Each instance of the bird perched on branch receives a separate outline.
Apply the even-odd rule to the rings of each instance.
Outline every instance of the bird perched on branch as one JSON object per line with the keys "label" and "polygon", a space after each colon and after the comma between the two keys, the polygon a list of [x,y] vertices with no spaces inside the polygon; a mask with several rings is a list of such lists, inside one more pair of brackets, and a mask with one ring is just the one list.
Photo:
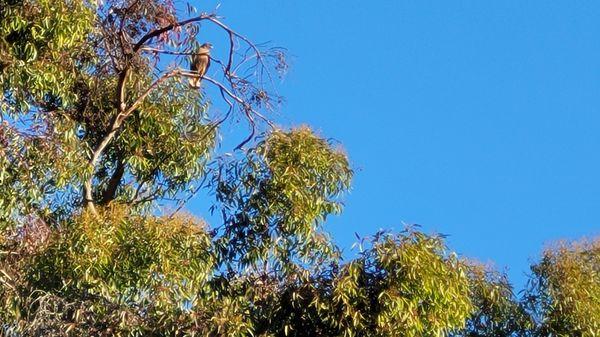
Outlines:
{"label": "bird perched on branch", "polygon": [[197,73],[197,76],[192,77],[188,80],[191,87],[196,89],[200,88],[200,83],[203,77],[208,69],[210,65],[210,50],[212,49],[212,45],[209,43],[203,43],[198,49],[191,57],[190,68],[191,71]]}

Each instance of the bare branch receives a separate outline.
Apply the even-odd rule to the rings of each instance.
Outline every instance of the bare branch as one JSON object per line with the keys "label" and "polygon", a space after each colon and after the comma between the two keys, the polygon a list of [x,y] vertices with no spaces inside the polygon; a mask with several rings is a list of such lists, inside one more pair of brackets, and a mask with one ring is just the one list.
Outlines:
{"label": "bare branch", "polygon": [[[218,26],[227,31],[230,36],[230,61],[232,57],[233,43],[233,35],[239,38],[245,42],[253,49],[256,54],[256,56],[263,67],[263,68],[268,69],[267,65],[262,56],[260,49],[246,37],[238,33],[223,23],[219,20],[218,20],[216,16],[209,16],[205,18],[205,19],[214,23]],[[228,61],[228,69],[232,66]],[[269,72],[266,73],[271,77],[270,76]]]}
{"label": "bare branch", "polygon": [[[253,119],[250,113],[254,114],[261,119],[271,127],[274,128],[275,126],[272,122],[259,112],[255,110],[252,106],[248,101],[243,99],[235,94],[224,85],[218,81],[212,78],[207,76],[203,76],[203,80],[207,81],[213,84],[218,87],[221,91],[226,93],[230,97],[242,106],[242,110],[246,113],[250,121],[253,122]],[[181,75],[186,76],[196,76],[196,74],[189,72],[184,71],[180,71]]]}
{"label": "bare branch", "polygon": [[234,42],[234,36],[244,41],[255,53],[256,58],[261,64],[263,69],[266,70],[270,81],[273,81],[267,65],[259,48],[251,41],[243,35],[238,33],[222,22],[218,18],[215,14],[207,14],[205,13],[199,16],[168,25],[162,28],[151,31],[140,39],[133,48],[133,52],[136,53],[144,47],[144,44],[153,38],[181,26],[205,20],[210,21],[224,30],[228,33],[230,42],[229,53],[226,69],[226,75],[230,75],[233,64]]}
{"label": "bare branch", "polygon": [[137,42],[133,48],[134,53],[140,50],[143,45],[147,42],[155,37],[157,37],[162,34],[169,31],[181,26],[215,17],[215,14],[202,14],[202,15],[168,25],[159,29],[154,30],[145,35]]}
{"label": "bare branch", "polygon": [[195,52],[183,52],[173,51],[155,48],[149,47],[143,47],[142,46],[141,51],[145,51],[154,53],[158,53],[172,55],[179,55],[188,56],[196,54]]}
{"label": "bare branch", "polygon": [[[205,75],[204,80],[216,86],[219,90],[223,99],[229,107],[227,114],[218,124],[225,120],[231,113],[236,105],[245,115],[252,129],[250,134],[236,149],[241,148],[254,137],[256,129],[255,116],[274,128],[272,123],[252,106],[271,108],[270,97],[262,87],[262,74],[266,73],[272,85],[272,80],[267,63],[264,57],[271,57],[272,55],[262,53],[258,46],[220,21],[215,14],[204,13],[196,17],[173,23],[146,33],[134,44],[124,34],[123,27],[119,29],[118,41],[121,45],[123,59],[118,76],[116,105],[117,113],[112,119],[107,132],[94,149],[88,162],[90,169],[90,175],[84,183],[84,204],[95,213],[92,190],[93,186],[93,180],[97,163],[108,145],[113,140],[126,118],[141,105],[150,93],[158,87],[161,83],[169,78],[177,76],[196,77],[198,74],[180,69],[172,70],[162,75],[143,92],[131,105],[127,107],[126,85],[132,69],[136,55],[141,52],[172,55],[193,55],[193,52],[175,51],[156,48],[148,45],[150,41],[176,28],[205,20],[209,21],[222,29],[228,34],[229,42],[228,58],[225,63],[214,59],[222,68],[225,84]],[[254,80],[240,77],[234,73],[243,65],[254,58],[257,63],[250,67],[257,67],[252,76]],[[248,47],[239,64],[234,61],[236,39],[243,41]]]}

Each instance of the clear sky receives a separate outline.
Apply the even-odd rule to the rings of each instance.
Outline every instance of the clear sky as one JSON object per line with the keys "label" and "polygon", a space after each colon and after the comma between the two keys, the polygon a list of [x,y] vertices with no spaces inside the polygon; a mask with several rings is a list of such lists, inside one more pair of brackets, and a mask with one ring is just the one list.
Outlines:
{"label": "clear sky", "polygon": [[[402,229],[402,222],[421,224],[426,231],[449,234],[449,246],[458,253],[484,261],[494,261],[498,269],[507,268],[512,279],[519,287],[524,281],[524,275],[545,244],[560,238],[600,235],[600,1],[356,1],[313,1],[246,0],[222,2],[219,12],[231,26],[258,42],[268,41],[287,48],[292,56],[292,68],[280,88],[286,100],[276,120],[282,125],[309,124],[322,135],[342,142],[356,171],[352,192],[344,197],[346,207],[342,216],[331,218],[326,227],[349,255],[355,232],[365,237],[381,228]],[[188,206],[195,214],[204,215],[208,212],[198,199]],[[211,11],[215,1],[198,1],[198,9]],[[216,41],[215,48],[227,48]]]}

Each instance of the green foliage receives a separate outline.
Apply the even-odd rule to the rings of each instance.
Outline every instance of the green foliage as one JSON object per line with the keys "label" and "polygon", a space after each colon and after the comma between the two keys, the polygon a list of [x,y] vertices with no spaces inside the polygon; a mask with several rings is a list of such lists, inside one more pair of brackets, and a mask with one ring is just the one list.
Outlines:
{"label": "green foliage", "polygon": [[75,97],[72,88],[75,79],[77,63],[89,54],[89,45],[85,43],[91,32],[94,18],[93,8],[83,0],[68,1],[52,0],[1,0],[0,5],[0,88],[3,92],[3,98],[0,102],[0,111],[28,111],[30,106],[48,100],[48,96],[59,97],[63,104],[74,101]]}
{"label": "green foliage", "polygon": [[[342,212],[342,195],[349,190],[353,173],[346,154],[337,146],[303,126],[289,131],[263,127],[271,122],[255,109],[271,105],[271,97],[257,74],[263,73],[269,51],[263,51],[213,16],[205,14],[183,21],[172,0],[0,0],[0,335],[14,337],[39,336],[338,336],[350,337],[527,336],[600,336],[600,240],[565,245],[546,251],[534,268],[529,290],[519,299],[504,275],[464,261],[448,250],[442,238],[407,229],[399,234],[378,233],[357,256],[347,262],[322,227],[328,216]],[[254,54],[236,62],[215,60],[213,69],[222,76],[202,81],[216,86],[225,103],[233,105],[224,116],[217,116],[201,90],[192,90],[186,85],[185,60],[198,44],[199,22],[211,22],[228,33],[230,47],[244,42]],[[222,222],[211,225],[187,215],[162,214],[159,204],[170,200],[182,205],[189,198],[181,192],[198,192],[201,187],[215,196],[211,210],[222,215]],[[237,112],[244,116],[254,131],[239,147],[245,149],[223,157],[215,154],[222,122]],[[276,70],[284,70],[283,54],[275,49]],[[240,50],[230,49],[230,57],[240,57]],[[259,68],[247,69],[256,57]],[[187,14],[194,15],[195,9],[189,6]]]}
{"label": "green foliage", "polygon": [[[202,176],[216,142],[216,126],[207,119],[207,105],[197,103],[202,101],[202,95],[197,91],[191,91],[180,81],[172,80],[159,87],[143,105],[127,120],[124,130],[117,138],[114,145],[109,151],[107,155],[113,158],[101,172],[104,184],[108,183],[108,173],[115,162],[125,163],[129,173],[134,177],[134,181],[139,182],[136,188],[121,189],[120,199],[141,201],[158,199],[164,196],[171,197],[185,188],[188,183]],[[138,192],[139,184],[144,184]],[[147,192],[140,195],[142,189]]]}
{"label": "green foliage", "polygon": [[324,271],[306,278],[288,278],[278,292],[274,290],[274,280],[269,278],[260,280],[261,287],[271,291],[255,290],[264,294],[254,314],[257,321],[256,332],[271,336],[443,336],[451,330],[462,327],[472,308],[469,296],[469,284],[465,273],[466,269],[455,257],[448,255],[441,238],[428,236],[418,232],[407,232],[400,235],[378,235],[372,243],[372,247],[364,251],[359,258],[342,265],[332,264]]}
{"label": "green foliage", "polygon": [[223,256],[226,262],[240,259],[240,267],[272,259],[273,268],[282,268],[287,272],[292,272],[296,266],[295,262],[318,266],[336,253],[325,234],[319,230],[321,224],[329,214],[338,213],[342,205],[335,198],[349,187],[352,173],[345,155],[339,150],[334,149],[324,140],[314,135],[310,129],[304,127],[287,132],[276,130],[261,142],[242,160],[220,166],[214,183],[226,225],[221,243]]}
{"label": "green foliage", "polygon": [[[217,123],[209,119],[201,92],[189,90],[180,78],[172,78],[157,85],[141,102],[93,167],[89,167],[91,152],[102,142],[118,112],[118,92],[122,83],[124,103],[129,107],[144,94],[155,80],[153,65],[156,61],[145,55],[116,50],[123,45],[123,33],[127,39],[138,39],[153,29],[175,21],[173,4],[169,1],[133,2],[129,5],[111,1],[98,3],[85,1],[40,0],[4,1],[0,2],[0,105],[0,139],[2,143],[0,162],[0,228],[16,226],[22,217],[32,213],[54,223],[75,211],[83,182],[91,176],[94,201],[103,205],[118,200],[133,206],[151,206],[152,202],[165,197],[173,197],[187,188],[189,183],[203,176],[217,137]],[[183,44],[178,38],[171,38],[165,32],[155,44],[158,48],[166,43]],[[178,33],[179,37],[190,43],[188,34]],[[115,25],[118,18],[123,24]],[[124,66],[129,70],[122,74]]]}
{"label": "green foliage", "polygon": [[56,210],[62,207],[69,207],[61,197],[61,193],[68,190],[85,175],[81,163],[84,159],[81,146],[74,133],[74,127],[72,123],[63,123],[43,132],[39,135],[33,134],[35,127],[20,129],[5,122],[0,125],[0,232],[15,227],[26,215],[32,215],[46,217],[52,209]]}
{"label": "green foliage", "polygon": [[352,174],[345,154],[338,150],[331,149],[326,141],[313,135],[308,127],[303,127],[288,133],[276,131],[271,134],[266,141],[258,145],[257,153],[263,157],[270,174],[269,189],[280,198],[273,202],[272,212],[282,214],[286,227],[283,231],[292,231],[304,225],[324,220],[327,214],[340,212],[339,204],[331,199],[346,190],[349,186]]}
{"label": "green foliage", "polygon": [[[191,218],[164,219],[128,214],[123,209],[106,209],[100,218],[85,214],[76,218],[53,237],[45,253],[35,261],[35,273],[30,276],[32,284],[41,289],[48,290],[58,290],[64,285],[50,280],[68,280],[68,290],[78,291],[83,290],[89,293],[101,295],[111,299],[122,296],[119,300],[127,303],[142,301],[148,297],[143,293],[151,293],[155,296],[169,298],[172,305],[179,306],[183,301],[193,299],[194,293],[185,294],[186,288],[205,283],[207,275],[214,263],[210,250],[211,241],[203,223]],[[160,294],[158,290],[167,290],[166,284],[174,284],[180,293]],[[45,270],[51,264],[53,268]],[[55,284],[59,289],[53,289]]]}
{"label": "green foliage", "polygon": [[529,292],[530,303],[540,320],[540,335],[593,337],[600,335],[600,238],[595,240],[560,244],[555,248],[546,250],[540,262],[532,267],[534,275],[531,281]]}
{"label": "green foliage", "polygon": [[468,274],[471,291],[471,300],[475,309],[468,321],[465,328],[452,334],[453,336],[478,337],[496,337],[525,336],[534,326],[532,319],[526,310],[513,293],[513,289],[507,278],[507,276],[477,263],[471,263],[468,267]]}
{"label": "green foliage", "polygon": [[[170,219],[141,217],[118,208],[106,211],[100,218],[84,214],[75,218],[61,230],[54,232],[40,252],[24,257],[27,267],[21,271],[24,275],[24,284],[40,293],[47,300],[55,302],[58,313],[47,307],[34,305],[21,307],[19,316],[39,318],[46,322],[38,329],[46,329],[45,324],[64,330],[73,325],[79,329],[99,329],[103,326],[115,324],[112,328],[115,332],[137,335],[145,331],[175,331],[179,324],[190,323],[193,317],[188,311],[204,302],[206,298],[199,298],[199,294],[210,293],[209,281],[215,262],[211,247],[211,239],[206,230],[205,224],[187,216]],[[66,306],[73,306],[73,312],[63,312]]]}
{"label": "green foliage", "polygon": [[363,258],[351,263],[335,283],[333,302],[342,304],[342,311],[345,317],[339,320],[344,336],[442,336],[450,330],[461,327],[472,310],[472,305],[469,298],[469,285],[465,269],[453,254],[448,253],[441,239],[424,235],[417,232],[410,232],[406,235],[389,235],[377,236],[373,244],[373,248],[363,253]]}

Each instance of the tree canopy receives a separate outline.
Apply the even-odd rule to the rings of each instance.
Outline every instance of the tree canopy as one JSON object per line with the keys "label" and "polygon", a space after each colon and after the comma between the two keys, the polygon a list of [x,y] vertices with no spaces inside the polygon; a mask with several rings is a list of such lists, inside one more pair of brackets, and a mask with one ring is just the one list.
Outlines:
{"label": "tree canopy", "polygon": [[[342,212],[342,197],[350,188],[354,170],[341,146],[303,126],[288,129],[275,126],[269,113],[280,102],[274,82],[287,70],[284,49],[258,45],[226,24],[216,13],[198,12],[192,5],[180,9],[172,0],[0,0],[0,321],[0,336],[493,336],[600,336],[600,239],[561,243],[546,249],[532,266],[529,287],[516,293],[505,274],[456,254],[447,247],[442,236],[426,234],[411,226],[399,233],[381,232],[359,240],[360,253],[347,260],[322,226],[329,216]],[[222,40],[211,42],[225,54],[223,59],[213,56],[211,70],[202,80],[202,91],[189,87],[189,58],[203,41],[202,27],[211,26],[223,32]],[[185,212],[185,203],[201,190],[211,197],[211,211],[221,216],[221,221],[210,224]],[[235,148],[220,153],[221,128],[232,120],[248,131]],[[168,201],[172,209],[160,206]]]}

